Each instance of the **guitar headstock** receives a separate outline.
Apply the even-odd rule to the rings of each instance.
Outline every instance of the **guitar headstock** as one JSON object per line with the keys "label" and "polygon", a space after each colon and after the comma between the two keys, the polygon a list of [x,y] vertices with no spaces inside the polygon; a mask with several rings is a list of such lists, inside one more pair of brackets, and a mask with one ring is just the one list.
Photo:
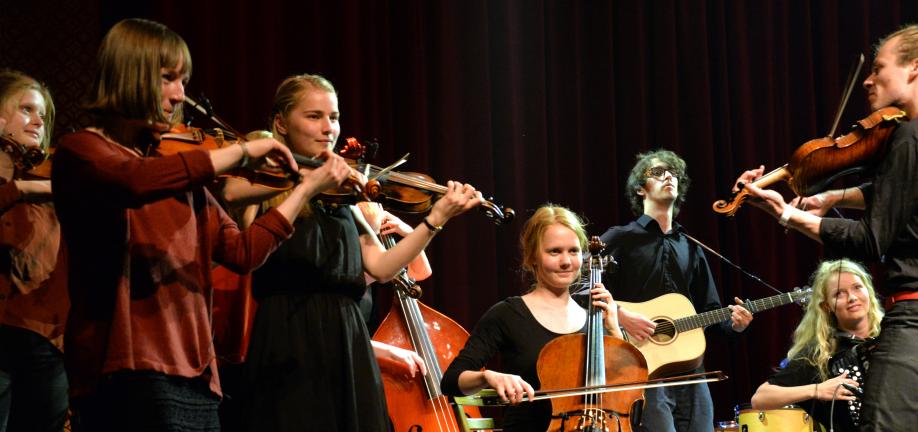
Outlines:
{"label": "guitar headstock", "polygon": [[801,287],[796,287],[790,294],[794,302],[801,306],[802,308],[806,308],[811,298],[813,289],[809,286],[805,286]]}

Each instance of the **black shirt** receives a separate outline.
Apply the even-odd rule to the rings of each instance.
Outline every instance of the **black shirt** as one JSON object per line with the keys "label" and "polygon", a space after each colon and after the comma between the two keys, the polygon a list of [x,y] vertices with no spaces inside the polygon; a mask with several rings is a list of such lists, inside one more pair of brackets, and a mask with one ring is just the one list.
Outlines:
{"label": "black shirt", "polygon": [[879,291],[886,296],[900,291],[918,291],[918,175],[918,119],[914,119],[899,126],[888,142],[888,153],[878,165],[871,189],[865,192],[866,210],[864,218],[857,220],[822,218],[819,235],[825,246],[843,255],[854,259],[883,262],[886,272],[886,283]]}
{"label": "black shirt", "polygon": [[[520,297],[514,296],[492,306],[475,326],[466,344],[444,373],[441,383],[442,392],[449,395],[462,395],[458,383],[459,375],[465,371],[478,371],[488,363],[496,354],[500,353],[503,373],[518,375],[527,382],[536,390],[540,390],[540,382],[537,375],[536,366],[540,351],[548,342],[562,335],[549,330],[540,324]],[[505,412],[503,426],[505,431],[544,431],[548,429],[551,413],[551,402],[545,400],[532,403],[525,402],[508,408]],[[586,319],[584,325],[579,332],[586,333]]]}
{"label": "black shirt", "polygon": [[[799,386],[820,383],[824,380],[820,377],[818,369],[803,358],[797,358],[792,360],[782,369],[768,379],[769,384],[785,387]],[[815,419],[828,428],[830,422],[830,413],[831,401],[823,401],[812,399],[800,403],[801,407]],[[857,431],[858,429],[853,423],[849,413],[850,407],[848,401],[835,401],[834,428],[838,431]],[[846,334],[839,334],[837,338],[837,348],[833,356],[849,350],[863,342],[863,340]]]}
{"label": "black shirt", "polygon": [[[669,293],[677,293],[686,296],[692,303],[697,313],[722,308],[703,249],[686,238],[683,227],[674,221],[672,231],[664,234],[656,220],[645,214],[627,225],[610,227],[600,238],[607,245],[604,254],[613,256],[618,263],[617,271],[604,273],[603,282],[616,300],[628,302],[645,302]],[[719,326],[725,334],[732,335],[731,321],[727,320]]]}

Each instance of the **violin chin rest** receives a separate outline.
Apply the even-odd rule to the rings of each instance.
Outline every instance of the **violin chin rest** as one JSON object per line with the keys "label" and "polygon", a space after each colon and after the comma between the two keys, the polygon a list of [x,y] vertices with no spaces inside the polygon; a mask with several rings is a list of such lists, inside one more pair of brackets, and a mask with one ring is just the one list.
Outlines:
{"label": "violin chin rest", "polygon": [[802,196],[812,196],[827,190],[831,184],[840,178],[850,175],[857,174],[866,171],[866,167],[858,166],[845,169],[826,178],[805,186]]}

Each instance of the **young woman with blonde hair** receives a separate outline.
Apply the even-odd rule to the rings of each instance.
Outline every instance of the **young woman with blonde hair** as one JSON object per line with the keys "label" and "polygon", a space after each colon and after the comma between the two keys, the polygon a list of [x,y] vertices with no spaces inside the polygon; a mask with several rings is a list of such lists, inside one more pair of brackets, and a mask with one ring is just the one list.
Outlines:
{"label": "young woman with blonde hair", "polygon": [[[861,265],[851,260],[824,261],[813,275],[812,287],[813,293],[802,319],[794,333],[793,344],[787,354],[788,364],[759,387],[751,400],[754,409],[775,409],[786,405],[800,403],[818,421],[828,426],[832,416],[835,428],[840,431],[857,430],[856,418],[849,415],[852,410],[848,403],[857,401],[859,383],[849,373],[833,374],[833,365],[839,364],[839,355],[848,353],[867,339],[880,335],[880,325],[884,314],[876,297],[871,277]],[[836,399],[834,416],[829,413],[832,398]],[[848,355],[844,361],[852,361]]]}
{"label": "young woman with blonde hair", "polygon": [[[334,430],[339,431],[388,431],[386,403],[376,355],[385,355],[410,367],[420,367],[420,357],[409,351],[373,346],[357,304],[366,290],[365,273],[377,280],[388,280],[415,259],[449,219],[481,203],[481,194],[471,186],[449,181],[447,193],[437,201],[422,223],[390,249],[386,250],[376,243],[371,225],[356,206],[311,204],[294,220],[295,234],[253,276],[253,291],[259,300],[245,372],[248,388],[246,405],[246,429],[254,431]],[[321,76],[308,74],[289,77],[277,88],[272,111],[273,135],[298,155],[325,160],[323,165],[340,164],[349,169],[343,159],[331,151],[341,131],[337,94],[330,82]],[[231,200],[241,202],[263,199],[264,191],[238,184],[228,185],[225,193]]]}
{"label": "young woman with blonde hair", "polygon": [[[464,347],[444,373],[441,384],[444,393],[454,395],[473,394],[486,387],[494,388],[503,400],[516,404],[526,395],[531,398],[540,385],[536,370],[539,353],[548,342],[562,335],[586,332],[587,311],[571,297],[571,286],[579,281],[584,249],[588,245],[581,218],[566,208],[547,204],[539,208],[525,224],[520,240],[523,270],[532,277],[534,283],[524,295],[510,297],[493,306],[478,322]],[[511,406],[504,412],[503,431],[547,430],[551,416],[551,405],[548,400]],[[605,330],[611,335],[621,338],[614,300],[611,295],[600,283],[590,290],[594,305],[603,309]],[[483,368],[497,354],[501,355],[503,373]]]}
{"label": "young woman with blonde hair", "polygon": [[[0,431],[39,430],[63,430],[68,406],[68,386],[63,357],[63,334],[69,306],[66,283],[66,256],[60,242],[60,228],[51,199],[50,180],[25,179],[22,172],[16,172],[14,156],[0,150],[0,348]],[[48,152],[55,110],[49,90],[38,81],[18,71],[0,69],[0,134],[28,153],[41,149]]]}

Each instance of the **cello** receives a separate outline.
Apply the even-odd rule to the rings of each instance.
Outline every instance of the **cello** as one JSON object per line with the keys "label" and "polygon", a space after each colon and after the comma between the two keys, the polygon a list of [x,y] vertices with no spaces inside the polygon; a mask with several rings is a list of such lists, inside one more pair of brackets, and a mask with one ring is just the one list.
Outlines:
{"label": "cello", "polygon": [[[372,340],[405,349],[416,351],[426,364],[428,371],[426,375],[417,374],[413,379],[404,368],[384,363],[380,366],[389,413],[396,432],[445,431],[461,431],[450,399],[441,392],[440,383],[443,372],[464,345],[469,335],[458,323],[417,300],[422,291],[408,275],[405,268],[392,281],[395,291],[395,299],[387,315],[375,333]],[[384,248],[389,249],[396,244],[391,234],[381,236]],[[480,416],[476,408],[465,407],[471,416]]]}
{"label": "cello", "polygon": [[[625,383],[646,382],[648,377],[647,365],[643,356],[632,344],[605,334],[603,324],[603,310],[595,306],[591,300],[588,310],[586,334],[571,334],[552,339],[540,352],[537,364],[537,372],[543,389],[596,388]],[[607,393],[589,392],[585,395],[552,398],[552,418],[548,431],[553,432],[577,431],[582,432],[631,431],[632,427],[639,424],[644,401],[642,388]],[[601,276],[609,258],[600,255],[605,246],[595,235],[590,241],[590,288],[601,282]]]}

